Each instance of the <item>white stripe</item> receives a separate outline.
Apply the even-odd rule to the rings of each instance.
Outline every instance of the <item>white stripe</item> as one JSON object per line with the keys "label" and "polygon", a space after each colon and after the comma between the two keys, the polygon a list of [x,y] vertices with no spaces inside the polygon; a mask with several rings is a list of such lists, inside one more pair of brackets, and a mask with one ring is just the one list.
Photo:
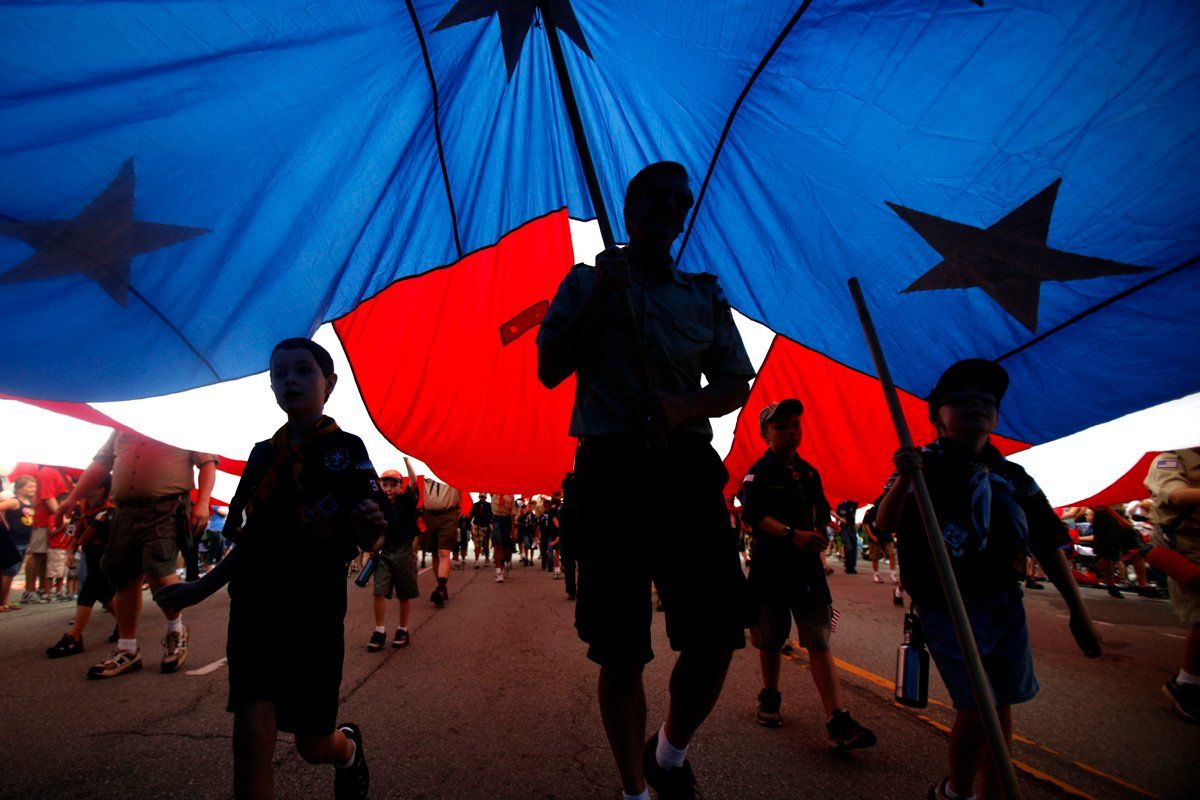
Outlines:
{"label": "white stripe", "polygon": [[222,658],[203,667],[193,670],[186,671],[186,675],[201,676],[206,675],[216,671],[227,663],[227,658]]}

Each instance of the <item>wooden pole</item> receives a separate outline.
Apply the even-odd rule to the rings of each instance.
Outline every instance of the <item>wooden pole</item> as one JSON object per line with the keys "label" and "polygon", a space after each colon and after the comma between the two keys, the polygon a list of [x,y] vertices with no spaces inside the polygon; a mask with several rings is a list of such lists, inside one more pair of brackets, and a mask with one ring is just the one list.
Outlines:
{"label": "wooden pole", "polygon": [[[967,667],[972,689],[983,720],[986,737],[1006,797],[1010,800],[1019,800],[1021,796],[993,698],[949,557],[923,472],[918,470],[913,476],[913,489],[958,641]],[[913,448],[913,441],[872,320],[857,278],[851,278],[847,282],[871,353],[901,447]]]}

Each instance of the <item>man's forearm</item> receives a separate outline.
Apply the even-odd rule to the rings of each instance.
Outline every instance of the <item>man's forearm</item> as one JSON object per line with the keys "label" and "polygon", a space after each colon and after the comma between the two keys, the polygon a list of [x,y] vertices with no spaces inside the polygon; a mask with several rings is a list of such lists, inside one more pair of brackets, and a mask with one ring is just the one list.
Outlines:
{"label": "man's forearm", "polygon": [[601,301],[593,292],[585,301],[574,316],[555,335],[544,338],[538,349],[538,379],[548,388],[554,388],[575,371],[579,354],[590,337],[592,330],[600,317]]}
{"label": "man's forearm", "polygon": [[99,460],[93,460],[85,470],[76,484],[62,504],[68,508],[78,503],[92,491],[111,471],[111,465]]}
{"label": "man's forearm", "polygon": [[750,395],[748,383],[744,381],[728,381],[714,384],[712,383],[685,396],[690,418],[700,418],[709,419],[723,416],[743,406]]}
{"label": "man's forearm", "polygon": [[1200,487],[1193,488],[1183,488],[1177,489],[1171,492],[1168,497],[1168,501],[1173,505],[1179,508],[1191,508],[1200,505]]}
{"label": "man's forearm", "polygon": [[197,494],[197,505],[207,506],[211,498],[212,490],[215,484],[216,463],[210,461],[204,464],[199,467],[199,476]]}

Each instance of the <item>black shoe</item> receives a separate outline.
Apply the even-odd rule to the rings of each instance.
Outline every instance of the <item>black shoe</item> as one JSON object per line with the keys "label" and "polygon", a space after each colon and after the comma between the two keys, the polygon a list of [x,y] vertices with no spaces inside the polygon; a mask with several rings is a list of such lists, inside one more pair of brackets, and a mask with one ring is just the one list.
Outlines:
{"label": "black shoe", "polygon": [[1118,599],[1123,599],[1124,595],[1119,589],[1112,585],[1110,585],[1107,590],[1107,593],[1111,596]]}
{"label": "black shoe", "polygon": [[108,638],[108,643],[117,643],[119,639],[119,630],[115,625],[112,632]]}
{"label": "black shoe", "polygon": [[834,711],[832,718],[826,725],[832,748],[839,750],[849,750],[870,747],[876,744],[876,736],[869,730],[857,723],[846,710],[840,709]]}
{"label": "black shoe", "polygon": [[368,644],[366,648],[368,652],[378,652],[384,649],[386,642],[386,633],[377,630],[372,632]]}
{"label": "black shoe", "polygon": [[335,769],[334,800],[367,800],[369,789],[369,772],[365,758],[361,731],[358,726],[352,723],[342,723],[338,728],[355,744],[355,755],[352,765],[344,769]]}
{"label": "black shoe", "polygon": [[58,643],[46,650],[46,654],[48,658],[59,658],[82,653],[84,649],[82,639],[77,640],[73,638],[68,634],[64,634]]}
{"label": "black shoe", "polygon": [[849,568],[845,569],[845,574],[857,574],[857,570],[853,568]]}
{"label": "black shoe", "polygon": [[1182,718],[1192,723],[1200,723],[1200,686],[1189,684],[1179,684],[1176,675],[1169,680],[1161,687],[1164,693],[1171,701],[1178,715]]}
{"label": "black shoe", "polygon": [[1158,599],[1166,598],[1167,594],[1162,589],[1156,586],[1146,586],[1137,588],[1137,593],[1140,597]]}
{"label": "black shoe", "polygon": [[904,599],[903,594],[898,587],[894,589],[893,598],[893,604],[896,606],[903,607],[904,603]]}
{"label": "black shoe", "polygon": [[1042,590],[1045,588],[1044,585],[1037,580],[1033,578],[1027,578],[1024,585],[1026,589],[1037,590]]}
{"label": "black shoe", "polygon": [[445,600],[442,593],[439,589],[435,588],[431,594],[430,598],[434,605],[440,608],[444,606]]}
{"label": "black shoe", "polygon": [[780,717],[781,695],[779,691],[764,688],[759,692],[756,713],[756,722],[764,727],[775,728],[780,726]]}
{"label": "black shoe", "polygon": [[658,800],[701,800],[702,797],[698,788],[690,762],[686,759],[681,766],[669,769],[663,767],[658,764],[656,756],[658,733],[655,733],[646,743],[643,753],[644,776],[647,784],[654,790]]}
{"label": "black shoe", "polygon": [[401,648],[407,646],[410,642],[410,637],[408,631],[397,628],[392,644],[393,648]]}

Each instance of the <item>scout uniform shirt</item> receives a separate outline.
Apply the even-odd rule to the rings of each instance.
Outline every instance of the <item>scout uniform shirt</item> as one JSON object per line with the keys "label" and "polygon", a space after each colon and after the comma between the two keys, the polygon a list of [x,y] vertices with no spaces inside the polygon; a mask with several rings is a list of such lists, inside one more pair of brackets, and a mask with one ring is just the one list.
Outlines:
{"label": "scout uniform shirt", "polygon": [[[1021,466],[1004,458],[989,442],[978,455],[948,439],[940,439],[922,447],[923,471],[958,585],[963,595],[996,595],[1016,586],[1025,576],[1026,553],[1041,556],[1070,542],[1065,526],[1054,512],[1043,492]],[[911,490],[905,498],[896,533],[901,584],[916,601],[944,608],[944,595],[915,498]],[[885,485],[885,494],[899,477],[894,473]]]}
{"label": "scout uniform shirt", "polygon": [[[748,382],[755,374],[732,318],[731,310],[713,275],[680,273],[672,263],[647,274],[635,271],[628,293],[640,331],[642,349],[656,389],[670,394],[700,390],[702,373],[711,384],[728,377]],[[574,437],[643,431],[644,427],[633,412],[636,399],[645,393],[634,357],[635,343],[629,339],[620,296],[606,297],[591,336],[571,368],[578,376],[569,434]],[[592,293],[597,274],[596,269],[579,263],[569,272],[560,285],[537,335],[538,346],[558,335]],[[678,427],[710,441],[713,435],[708,419],[690,419]]]}
{"label": "scout uniform shirt", "polygon": [[830,506],[825,496],[817,470],[794,453],[786,461],[769,450],[751,468],[743,482],[743,518],[752,528],[750,584],[756,596],[766,605],[791,607],[811,603],[829,606],[832,601],[820,555],[803,550],[796,544],[760,531],[757,525],[768,516],[798,531],[822,530],[830,515]]}
{"label": "scout uniform shirt", "polygon": [[1151,515],[1154,523],[1165,533],[1173,535],[1179,549],[1187,548],[1189,557],[1200,562],[1200,507],[1183,509],[1170,504],[1169,497],[1173,491],[1183,488],[1200,488],[1200,447],[1161,453],[1154,461],[1145,480],[1145,485],[1156,502]]}

